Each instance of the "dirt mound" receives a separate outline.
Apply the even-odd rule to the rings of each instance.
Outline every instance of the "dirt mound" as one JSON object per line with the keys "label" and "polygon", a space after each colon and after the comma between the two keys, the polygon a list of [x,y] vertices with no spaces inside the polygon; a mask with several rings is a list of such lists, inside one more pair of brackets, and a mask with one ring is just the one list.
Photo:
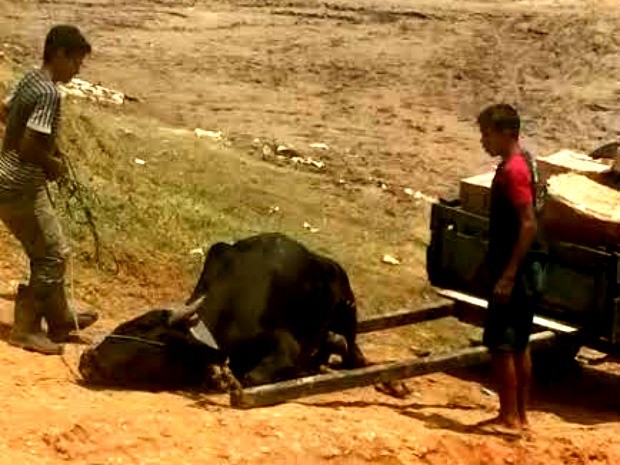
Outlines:
{"label": "dirt mound", "polygon": [[[533,12],[512,14],[490,13],[483,15],[466,40],[459,39],[447,44],[443,51],[429,60],[429,80],[425,88],[432,94],[443,92],[456,98],[461,113],[471,119],[483,106],[500,101],[516,104],[525,117],[524,127],[526,134],[542,145],[551,144],[592,149],[597,145],[597,140],[606,141],[618,130],[617,124],[620,108],[609,103],[617,100],[617,78],[620,68],[617,58],[620,48],[620,23],[617,17],[600,15],[593,9],[584,8],[576,11],[537,15]],[[492,21],[496,27],[487,28],[486,21]]]}

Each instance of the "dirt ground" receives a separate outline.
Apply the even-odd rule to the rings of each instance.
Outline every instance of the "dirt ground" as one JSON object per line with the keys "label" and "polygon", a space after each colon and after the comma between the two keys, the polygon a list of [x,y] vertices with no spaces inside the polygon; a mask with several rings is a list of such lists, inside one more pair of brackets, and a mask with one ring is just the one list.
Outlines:
{"label": "dirt ground", "polygon": [[[284,0],[179,1],[169,0],[127,2],[96,0],[3,2],[7,5],[0,34],[11,49],[18,47],[26,63],[36,63],[41,51],[40,39],[52,23],[63,21],[81,25],[95,44],[95,52],[82,72],[83,78],[118,88],[142,101],[129,111],[153,115],[170,125],[223,131],[240,145],[257,137],[277,141],[323,161],[336,179],[383,184],[401,193],[403,186],[435,195],[453,192],[459,176],[477,174],[490,163],[480,150],[474,121],[481,106],[501,99],[517,104],[525,119],[525,131],[533,148],[544,155],[566,146],[588,150],[620,131],[617,103],[618,10],[612,1],[559,0],[535,1],[420,1],[413,7],[407,2]],[[329,145],[327,151],[308,147],[317,142]]]}
{"label": "dirt ground", "polygon": [[[620,59],[620,9],[616,1],[554,0],[422,0],[418,2],[365,0],[259,0],[201,1],[34,0],[29,2],[0,0],[0,57],[22,64],[36,63],[41,51],[40,40],[52,23],[73,22],[85,30],[96,48],[81,77],[121,90],[140,99],[122,111],[155,117],[170,126],[224,131],[230,141],[254,155],[253,139],[273,140],[326,162],[326,176],[364,184],[382,184],[400,196],[405,187],[431,195],[453,194],[458,178],[488,169],[490,162],[480,150],[474,120],[480,106],[500,99],[515,103],[524,115],[525,141],[542,155],[566,147],[586,151],[620,134]],[[426,376],[410,381],[414,394],[399,402],[367,388],[313,398],[265,409],[238,412],[228,407],[226,398],[184,394],[93,391],[77,385],[70,369],[76,366],[80,348],[70,347],[64,359],[42,357],[17,350],[0,341],[0,365],[6,374],[0,381],[0,402],[5,413],[0,425],[0,463],[143,464],[181,463],[266,464],[613,464],[620,464],[620,364],[612,360],[583,366],[580,374],[534,387],[531,436],[516,440],[486,435],[470,426],[494,415],[497,402],[485,370]],[[109,310],[118,307],[145,308],[155,302],[179,296],[175,277],[165,276],[146,287],[140,277],[127,273],[122,296],[117,295],[118,282],[79,282],[83,292],[98,293]],[[10,281],[21,277],[24,261],[4,232],[0,237],[0,280],[6,285],[0,311],[7,316],[12,308]],[[365,342],[373,359],[388,359],[407,352],[382,350],[380,337]],[[316,141],[328,145],[328,150],[308,147]],[[105,319],[98,328],[110,328],[115,323]]]}

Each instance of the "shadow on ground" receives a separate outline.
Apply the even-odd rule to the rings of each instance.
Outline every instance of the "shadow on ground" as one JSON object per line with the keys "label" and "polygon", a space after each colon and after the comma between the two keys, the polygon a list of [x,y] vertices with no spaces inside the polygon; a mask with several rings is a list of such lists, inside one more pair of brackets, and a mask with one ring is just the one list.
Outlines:
{"label": "shadow on ground", "polygon": [[[544,376],[537,376],[533,384],[530,405],[532,411],[551,413],[567,422],[587,427],[599,424],[618,421],[620,417],[620,375],[604,371],[596,367],[575,363],[575,365],[553,373],[549,372]],[[367,401],[353,400],[349,401],[307,402],[297,401],[312,408],[346,408],[383,407],[395,410],[400,414],[422,421],[429,428],[450,430],[459,433],[492,434],[475,424],[466,424],[438,413],[426,410],[435,408],[467,410],[484,409],[482,406],[450,403],[439,404],[403,401]],[[485,365],[471,369],[453,370],[449,374],[463,380],[480,384],[483,388],[495,390],[489,366]]]}

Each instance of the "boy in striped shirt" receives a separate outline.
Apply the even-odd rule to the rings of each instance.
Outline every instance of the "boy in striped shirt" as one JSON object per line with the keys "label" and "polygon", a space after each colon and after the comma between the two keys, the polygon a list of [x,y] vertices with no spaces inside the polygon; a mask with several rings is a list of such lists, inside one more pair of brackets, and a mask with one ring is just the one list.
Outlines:
{"label": "boy in striped shirt", "polygon": [[[27,286],[20,286],[15,303],[14,325],[9,341],[13,345],[45,354],[61,354],[63,350],[61,343],[68,341],[70,331],[77,325],[82,328],[92,325],[97,319],[96,313],[80,313],[76,318],[69,308],[64,288],[65,262],[68,251],[60,224],[47,196],[46,182],[61,180],[66,174],[66,166],[56,144],[60,115],[61,96],[56,86],[58,82],[67,83],[78,73],[83,60],[91,51],[91,47],[78,29],[72,26],[62,25],[51,29],[46,38],[42,68],[28,71],[0,105],[0,127],[4,126],[4,139],[0,156],[0,219],[22,245],[30,261],[30,280]],[[41,324],[43,318],[47,321],[48,333],[42,333]]]}

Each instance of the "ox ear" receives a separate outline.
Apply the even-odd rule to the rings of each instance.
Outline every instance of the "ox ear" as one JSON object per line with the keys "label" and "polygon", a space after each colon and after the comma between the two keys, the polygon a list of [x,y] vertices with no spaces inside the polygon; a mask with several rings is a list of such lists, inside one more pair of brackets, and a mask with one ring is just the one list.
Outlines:
{"label": "ox ear", "polygon": [[206,297],[204,295],[194,300],[191,304],[187,305],[182,309],[178,311],[172,313],[167,323],[171,326],[181,322],[186,322],[190,320],[199,310],[205,301]]}

